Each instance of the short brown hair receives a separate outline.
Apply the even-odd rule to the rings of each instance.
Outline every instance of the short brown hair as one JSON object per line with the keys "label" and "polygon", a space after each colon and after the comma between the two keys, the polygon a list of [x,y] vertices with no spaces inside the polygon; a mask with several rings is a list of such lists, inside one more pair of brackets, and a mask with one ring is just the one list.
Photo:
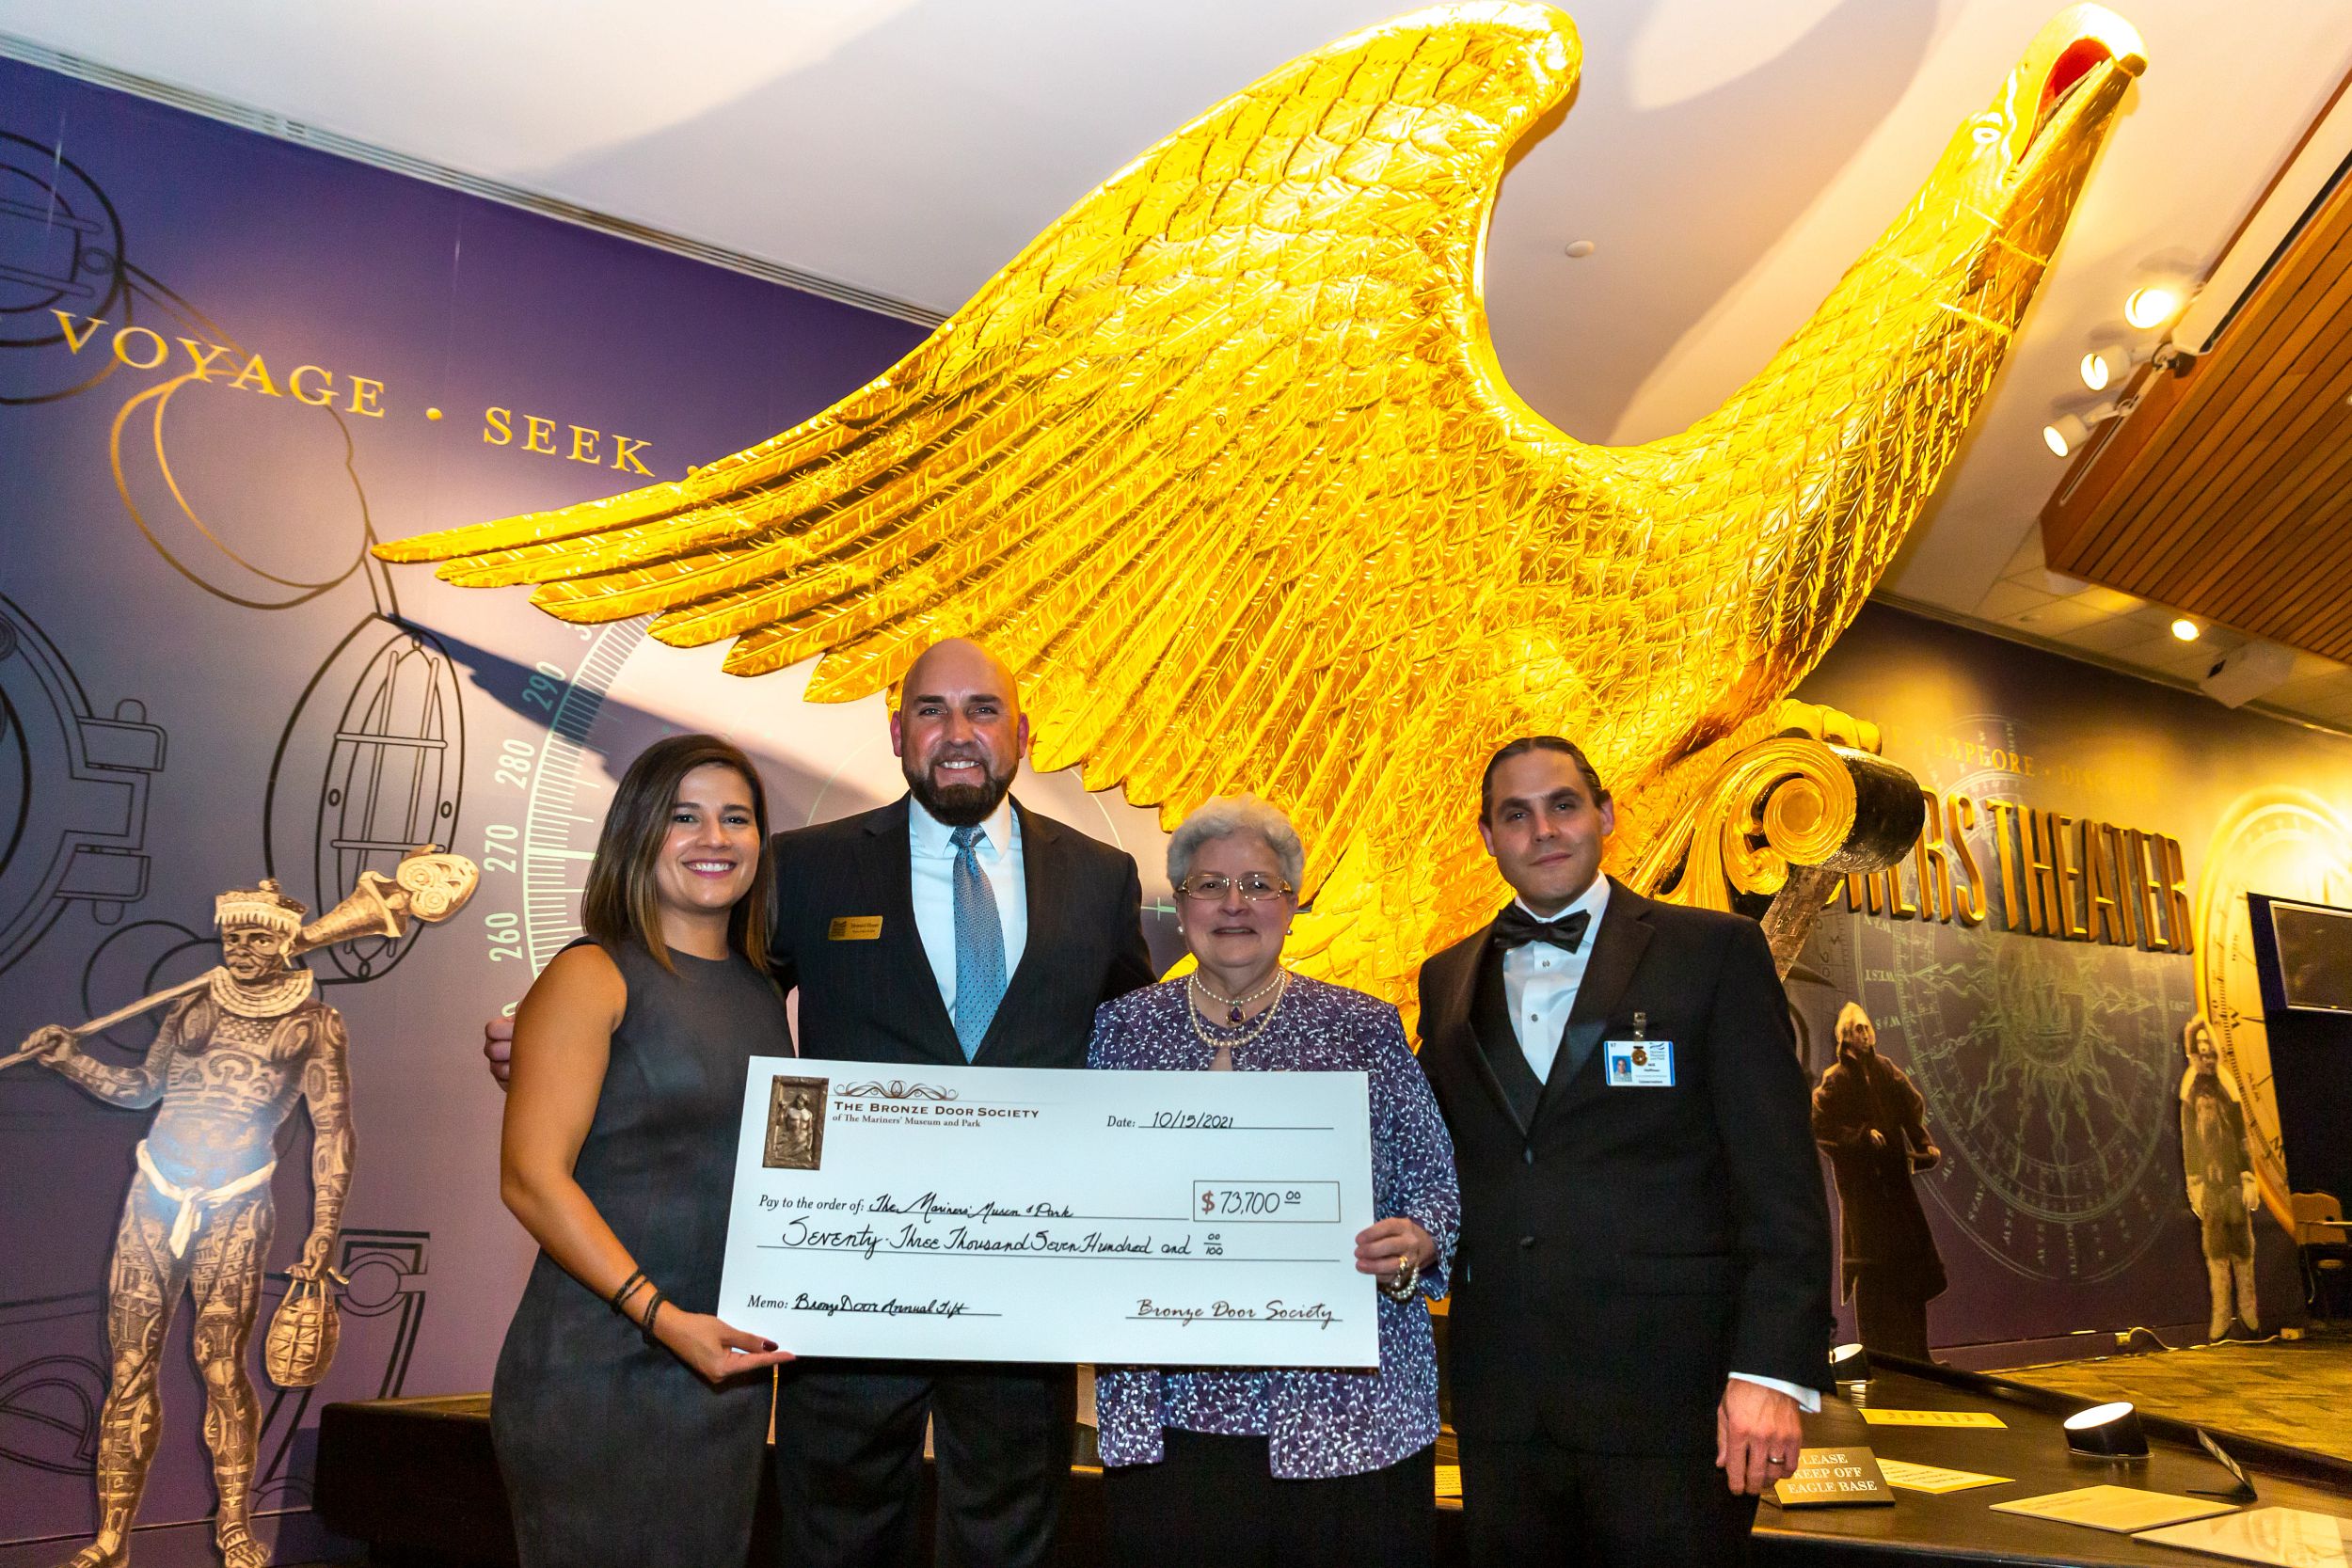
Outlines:
{"label": "short brown hair", "polygon": [[1597,770],[1575,742],[1555,735],[1532,735],[1511,740],[1496,751],[1486,764],[1481,780],[1479,819],[1485,822],[1491,815],[1493,779],[1501,766],[1513,758],[1538,750],[1550,751],[1569,756],[1582,774],[1596,808],[1608,804],[1613,797],[1599,779]]}
{"label": "short brown hair", "polygon": [[679,784],[693,769],[712,764],[730,768],[746,781],[752,799],[760,847],[752,885],[730,911],[728,942],[762,973],[769,971],[768,941],[773,874],[767,840],[770,830],[764,786],[755,766],[742,750],[711,734],[686,734],[660,740],[638,755],[622,778],[602,827],[582,895],[580,920],[583,932],[609,948],[634,942],[666,970],[675,972],[662,937],[654,875]]}

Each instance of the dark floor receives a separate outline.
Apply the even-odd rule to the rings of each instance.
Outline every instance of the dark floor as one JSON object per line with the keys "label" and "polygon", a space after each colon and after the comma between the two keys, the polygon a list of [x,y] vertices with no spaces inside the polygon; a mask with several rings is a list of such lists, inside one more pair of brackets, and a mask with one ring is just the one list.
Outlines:
{"label": "dark floor", "polygon": [[2261,1438],[2352,1461],[2352,1325],[2314,1326],[2304,1339],[2216,1344],[1998,1370],[1996,1375],[2090,1400],[2126,1399],[2145,1410],[2212,1428]]}
{"label": "dark floor", "polygon": [[1998,1370],[1995,1375],[2093,1402],[2127,1399],[2144,1410],[2211,1428],[2304,1449],[2352,1463],[2352,1323],[2315,1324],[2303,1339],[2223,1343]]}

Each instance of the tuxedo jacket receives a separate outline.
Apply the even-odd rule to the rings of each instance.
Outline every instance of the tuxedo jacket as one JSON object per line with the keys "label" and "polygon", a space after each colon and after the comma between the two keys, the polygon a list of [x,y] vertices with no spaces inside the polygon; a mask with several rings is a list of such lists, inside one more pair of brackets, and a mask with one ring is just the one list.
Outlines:
{"label": "tuxedo jacket", "polygon": [[[1713,1452],[1715,1410],[1732,1370],[1826,1390],[1832,1328],[1828,1214],[1809,1123],[1808,1083],[1796,1055],[1786,999],[1760,927],[1752,919],[1661,904],[1613,883],[1549,1081],[1537,1082],[1520,1052],[1504,1006],[1501,958],[1486,927],[1428,959],[1420,973],[1421,1058],[1453,1134],[1465,1212],[1448,1325],[1454,1416],[1465,1441],[1550,1440],[1584,1451],[1660,1454]],[[1672,1086],[1611,1086],[1605,1080],[1606,1040],[1633,1040],[1672,1044]]]}
{"label": "tuxedo jacket", "polygon": [[[772,971],[784,990],[799,990],[797,1048],[805,1056],[885,1063],[964,1065],[965,1058],[916,927],[913,905],[908,800],[857,816],[776,834],[770,843],[776,876],[770,950]],[[1140,928],[1138,872],[1130,854],[1022,807],[1016,800],[1028,917],[1027,940],[974,1065],[1083,1069],[1096,1006],[1155,979]]]}

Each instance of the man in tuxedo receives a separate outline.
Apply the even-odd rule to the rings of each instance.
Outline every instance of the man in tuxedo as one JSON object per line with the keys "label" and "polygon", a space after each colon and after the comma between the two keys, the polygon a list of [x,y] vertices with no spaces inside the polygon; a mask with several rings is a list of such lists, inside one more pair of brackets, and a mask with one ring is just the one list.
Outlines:
{"label": "man in tuxedo", "polygon": [[[1131,855],[1021,806],[1009,792],[1029,737],[1010,670],[977,643],[953,639],[931,644],[906,673],[889,729],[910,792],[896,802],[857,816],[773,835],[776,894],[769,954],[779,985],[798,994],[798,1050],[803,1056],[892,1064],[1083,1069],[1096,1006],[1155,979],[1141,931],[1139,876]],[[1016,1568],[1047,1560],[1070,1469],[1075,1374],[1069,1365],[806,1360],[781,1370],[773,1452],[785,1537],[781,1560],[799,1568],[868,1568],[918,1561],[917,1515],[927,1418],[939,1478],[936,1560],[943,1568]],[[511,1025],[499,1021],[485,1050],[501,1078]]]}
{"label": "man in tuxedo", "polygon": [[1581,750],[1559,736],[1532,736],[1498,751],[1482,784],[1480,832],[1517,898],[1489,926],[1427,960],[1420,974],[1422,1058],[1454,1136],[1465,1213],[1449,1322],[1453,1409],[1460,1439],[1467,1542],[1473,1563],[1710,1564],[1743,1560],[1757,1493],[1796,1467],[1802,1410],[1818,1410],[1832,1330],[1827,1210],[1810,1134],[1807,1086],[1767,942],[1754,920],[1655,903],[1599,873],[1613,802]]}

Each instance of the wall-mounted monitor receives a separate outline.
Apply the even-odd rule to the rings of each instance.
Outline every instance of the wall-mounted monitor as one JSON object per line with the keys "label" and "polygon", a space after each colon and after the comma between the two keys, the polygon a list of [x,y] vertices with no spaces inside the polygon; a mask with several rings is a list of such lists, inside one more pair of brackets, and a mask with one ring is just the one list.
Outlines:
{"label": "wall-mounted monitor", "polygon": [[2352,1196],[2352,910],[2249,893],[2249,929],[2261,993],[2268,1059],[2268,1086],[2277,1109],[2285,1172],[2292,1190]]}
{"label": "wall-mounted monitor", "polygon": [[2352,910],[2274,898],[2267,900],[2270,929],[2277,965],[2278,995],[2273,1003],[2289,1010],[2352,1015]]}

